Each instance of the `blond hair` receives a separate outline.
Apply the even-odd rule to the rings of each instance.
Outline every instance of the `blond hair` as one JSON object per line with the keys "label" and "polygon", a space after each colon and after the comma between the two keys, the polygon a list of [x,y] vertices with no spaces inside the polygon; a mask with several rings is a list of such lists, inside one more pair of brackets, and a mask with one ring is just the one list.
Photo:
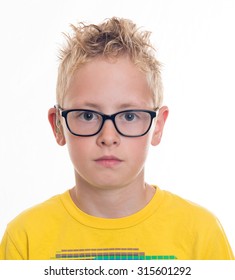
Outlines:
{"label": "blond hair", "polygon": [[149,38],[151,33],[147,31],[142,31],[130,20],[113,17],[98,25],[91,24],[86,26],[84,23],[79,23],[78,26],[71,25],[73,31],[73,35],[66,34],[67,44],[60,51],[59,60],[60,58],[60,63],[58,71],[57,88],[56,94],[57,96],[57,103],[62,106],[63,99],[70,84],[70,82],[76,70],[89,61],[97,57],[114,58],[124,55],[128,55],[133,63],[146,74],[147,81],[153,95],[153,99],[156,106],[160,106],[163,98],[160,65],[159,61],[155,57],[155,50],[151,44]]}

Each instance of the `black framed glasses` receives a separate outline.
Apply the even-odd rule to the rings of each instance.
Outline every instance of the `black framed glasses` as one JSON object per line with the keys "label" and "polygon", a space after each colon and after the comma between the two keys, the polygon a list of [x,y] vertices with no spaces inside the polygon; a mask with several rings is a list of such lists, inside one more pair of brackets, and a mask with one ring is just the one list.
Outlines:
{"label": "black framed glasses", "polygon": [[156,117],[159,108],[155,108],[154,111],[137,109],[135,110],[127,110],[121,111],[111,115],[107,115],[93,110],[83,109],[75,109],[65,110],[58,105],[54,107],[57,108],[61,116],[65,118],[66,124],[68,129],[73,135],[85,137],[93,136],[97,134],[101,131],[104,124],[106,120],[111,120],[119,134],[123,136],[130,137],[139,137],[147,134],[152,124],[153,119]]}

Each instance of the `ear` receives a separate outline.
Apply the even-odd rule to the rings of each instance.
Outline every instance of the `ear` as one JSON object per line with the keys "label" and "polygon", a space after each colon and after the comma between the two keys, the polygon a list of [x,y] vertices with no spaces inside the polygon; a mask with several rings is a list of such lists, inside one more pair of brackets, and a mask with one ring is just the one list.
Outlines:
{"label": "ear", "polygon": [[60,121],[58,113],[56,108],[50,108],[48,112],[48,119],[54,134],[56,140],[58,144],[62,146],[66,144],[66,140],[65,139],[62,125]]}
{"label": "ear", "polygon": [[164,106],[162,107],[161,107],[158,113],[157,120],[156,122],[154,131],[152,137],[151,144],[154,146],[158,145],[161,141],[161,139],[163,131],[165,124],[166,121],[169,113],[168,107]]}

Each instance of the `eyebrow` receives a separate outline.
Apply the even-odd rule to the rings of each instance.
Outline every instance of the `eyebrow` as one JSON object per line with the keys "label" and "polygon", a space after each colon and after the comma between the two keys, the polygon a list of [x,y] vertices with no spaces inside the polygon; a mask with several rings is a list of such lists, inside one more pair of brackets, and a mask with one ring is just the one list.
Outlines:
{"label": "eyebrow", "polygon": [[[117,105],[117,110],[121,110],[131,108],[143,108],[141,107],[146,106],[145,104],[143,105],[140,103],[128,102],[124,103],[122,103]],[[101,109],[102,106],[98,104],[89,102],[86,102],[79,106],[79,107],[83,108],[84,107],[93,108],[98,110],[102,110]]]}
{"label": "eyebrow", "polygon": [[96,109],[100,109],[100,106],[98,104],[87,102],[86,102],[80,106],[78,107],[87,107]]}
{"label": "eyebrow", "polygon": [[143,104],[145,105],[141,105],[144,103],[133,103],[129,102],[131,103],[123,103],[118,106],[118,109],[122,109],[133,108],[144,108],[142,107],[147,105]]}

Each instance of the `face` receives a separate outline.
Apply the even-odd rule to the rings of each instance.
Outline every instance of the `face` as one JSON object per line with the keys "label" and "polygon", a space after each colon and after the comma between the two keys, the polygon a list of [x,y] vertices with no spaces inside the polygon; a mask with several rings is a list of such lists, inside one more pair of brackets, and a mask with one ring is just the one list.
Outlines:
{"label": "face", "polygon": [[[158,117],[158,120],[154,119],[150,130],[145,136],[131,138],[120,135],[116,130],[111,120],[106,121],[101,131],[96,135],[88,137],[75,136],[69,132],[66,126],[64,118],[60,117],[61,127],[57,130],[55,124],[55,109],[49,109],[49,119],[55,135],[57,142],[61,145],[67,144],[69,154],[75,170],[76,181],[77,185],[84,184],[100,189],[115,188],[120,188],[134,182],[138,183],[144,180],[144,165],[150,144],[155,145],[159,144],[165,121],[169,110],[165,107],[161,107]],[[123,110],[136,109],[154,110],[153,98],[147,82],[145,74],[140,71],[127,57],[121,57],[114,61],[110,61],[98,58],[81,67],[76,73],[67,92],[62,105],[64,110],[75,109],[82,109],[93,110],[110,115]]]}

